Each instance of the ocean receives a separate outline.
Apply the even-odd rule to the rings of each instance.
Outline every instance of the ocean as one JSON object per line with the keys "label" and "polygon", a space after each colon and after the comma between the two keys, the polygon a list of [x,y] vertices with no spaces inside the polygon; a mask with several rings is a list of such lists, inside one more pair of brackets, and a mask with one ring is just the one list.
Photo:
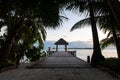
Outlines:
{"label": "ocean", "polygon": [[[93,51],[93,49],[68,49],[68,51],[76,51],[76,56],[81,59],[85,61],[87,61],[87,56],[91,56],[89,57],[91,58]],[[116,57],[117,59],[117,54],[116,49],[104,49],[103,51],[102,49],[102,54],[105,58]],[[59,51],[63,51],[63,49],[59,49]],[[55,49],[52,50],[55,51]]]}
{"label": "ocean", "polygon": [[[76,51],[76,57],[77,57],[85,61],[87,61],[87,56],[91,56],[89,57],[91,58],[93,51],[93,49],[68,49],[68,51]],[[117,54],[116,49],[104,49],[103,51],[102,49],[102,54],[105,58],[116,57],[117,59]],[[27,59],[25,55],[23,59],[21,59],[21,62],[30,62],[25,59]],[[59,51],[64,51],[64,49],[59,49]],[[55,49],[51,49],[51,51],[55,51]]]}
{"label": "ocean", "polygon": [[[78,49],[80,50],[76,50],[76,55],[77,57],[86,61],[87,61],[87,56],[91,56],[89,57],[91,58],[93,51],[92,49]],[[102,54],[105,58],[116,57],[117,57],[117,53],[115,49],[104,49],[106,50],[102,50]]]}

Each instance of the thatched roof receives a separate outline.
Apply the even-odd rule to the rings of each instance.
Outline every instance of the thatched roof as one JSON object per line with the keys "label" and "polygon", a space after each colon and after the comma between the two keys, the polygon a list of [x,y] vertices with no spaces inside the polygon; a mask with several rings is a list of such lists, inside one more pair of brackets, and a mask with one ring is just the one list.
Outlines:
{"label": "thatched roof", "polygon": [[60,39],[56,42],[55,41],[55,45],[68,45],[70,43],[67,42],[62,38]]}

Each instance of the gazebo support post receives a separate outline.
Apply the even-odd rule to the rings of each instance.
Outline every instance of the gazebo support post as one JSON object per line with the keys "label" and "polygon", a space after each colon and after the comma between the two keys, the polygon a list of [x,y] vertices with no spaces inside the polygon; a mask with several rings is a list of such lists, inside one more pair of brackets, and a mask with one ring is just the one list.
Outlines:
{"label": "gazebo support post", "polygon": [[58,45],[56,45],[56,51],[58,51]]}
{"label": "gazebo support post", "polygon": [[67,50],[67,45],[65,45],[65,53]]}

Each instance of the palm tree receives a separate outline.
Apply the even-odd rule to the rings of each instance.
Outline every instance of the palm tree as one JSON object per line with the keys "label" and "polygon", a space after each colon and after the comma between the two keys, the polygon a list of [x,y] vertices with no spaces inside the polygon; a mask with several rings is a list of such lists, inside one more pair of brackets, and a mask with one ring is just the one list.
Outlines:
{"label": "palm tree", "polygon": [[[14,43],[12,43],[16,45],[16,46],[15,48],[13,44],[13,47],[12,45],[13,49],[11,49],[11,55],[15,55],[17,56],[12,56],[12,60],[13,58],[14,60],[13,62],[18,65],[19,65],[19,62],[21,58],[26,54],[24,53],[28,53],[28,52],[30,53],[26,55],[28,55],[32,54],[33,55],[37,55],[35,54],[40,55],[41,55],[41,52],[43,48],[43,41],[44,41],[46,37],[46,33],[45,26],[44,26],[37,21],[33,19],[34,20],[29,19],[31,20],[27,20],[23,26],[20,30],[15,37]],[[34,47],[34,45],[37,41],[39,45],[40,46]],[[39,60],[41,57],[42,56],[36,56],[38,57],[34,59],[36,60]],[[30,52],[32,53],[29,52],[31,49],[34,50],[34,53]],[[31,58],[37,57],[35,56],[31,56]]]}
{"label": "palm tree", "polygon": [[[21,29],[25,23],[28,19],[36,19],[39,23],[48,27],[51,26],[49,27],[55,28],[57,24],[58,26],[60,22],[59,13],[59,7],[58,3],[54,0],[48,2],[49,4],[49,5],[43,0],[34,0],[36,1],[30,0],[14,0],[16,1],[10,0],[0,0],[0,12],[1,16],[0,14],[0,19],[4,21],[2,22],[7,26],[8,32],[7,30],[7,35],[5,40],[4,45],[1,46],[0,61],[4,63],[4,62],[7,63],[8,61],[8,55],[12,47],[12,44],[15,38],[15,37]],[[28,3],[29,1],[29,5]]]}
{"label": "palm tree", "polygon": [[[77,1],[79,2],[73,2],[76,4],[70,4],[69,8],[68,6],[69,9],[79,8],[82,9],[78,11],[85,12],[83,11],[88,11],[90,15],[90,19],[92,31],[93,39],[93,44],[94,42],[93,46],[93,50],[94,48],[92,57],[91,62],[92,66],[97,66],[95,65],[99,64],[99,62],[104,60],[104,57],[102,56],[100,47],[99,43],[98,34],[96,26],[96,23],[94,17],[93,5],[92,7],[93,3],[93,2],[89,0],[84,0],[86,1],[80,0]],[[81,6],[80,4],[81,2]],[[83,4],[84,2],[84,6]]]}
{"label": "palm tree", "polygon": [[[111,15],[115,16],[113,18],[116,22],[117,25],[120,26],[120,18],[119,20],[120,16],[119,12],[120,8],[119,10],[120,6],[119,0],[107,0],[107,2],[111,11]],[[111,29],[113,34],[113,38],[115,43],[118,55],[119,58],[120,56],[120,46],[119,41],[117,37],[116,30],[114,27],[115,27],[113,24],[111,28],[113,29]]]}
{"label": "palm tree", "polygon": [[[116,46],[118,57],[120,57],[119,54],[120,56],[120,51],[119,53],[120,49],[119,41],[118,37],[118,33],[120,30],[119,25],[117,25],[117,23],[115,21],[114,17],[109,13],[110,14],[99,16],[97,16],[95,17],[96,23],[100,26],[98,27],[106,33],[106,31],[108,31],[112,34],[114,35],[110,38],[107,37],[106,39],[102,40],[103,43],[103,41],[108,42],[112,40],[114,40],[114,42]],[[71,29],[72,32],[74,29],[81,28],[82,26],[83,24],[83,26],[87,24],[91,25],[90,24],[90,18],[85,18],[87,19],[84,19],[76,23]],[[104,44],[103,45],[104,47]]]}
{"label": "palm tree", "polygon": [[88,2],[90,13],[90,18],[92,31],[93,37],[93,49],[94,49],[91,61],[91,63],[93,66],[99,64],[99,62],[104,60],[104,57],[102,56],[100,47],[99,42],[98,34],[97,30],[96,25],[94,14],[93,8],[90,0],[88,0]]}

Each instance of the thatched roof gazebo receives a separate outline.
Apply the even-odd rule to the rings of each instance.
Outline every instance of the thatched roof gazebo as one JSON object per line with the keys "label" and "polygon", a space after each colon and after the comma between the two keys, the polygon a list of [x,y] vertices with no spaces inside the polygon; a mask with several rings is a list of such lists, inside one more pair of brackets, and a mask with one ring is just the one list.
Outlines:
{"label": "thatched roof gazebo", "polygon": [[62,38],[61,38],[56,42],[55,43],[56,47],[56,51],[58,51],[58,45],[65,45],[65,51],[67,51],[67,45],[69,45],[69,43]]}

